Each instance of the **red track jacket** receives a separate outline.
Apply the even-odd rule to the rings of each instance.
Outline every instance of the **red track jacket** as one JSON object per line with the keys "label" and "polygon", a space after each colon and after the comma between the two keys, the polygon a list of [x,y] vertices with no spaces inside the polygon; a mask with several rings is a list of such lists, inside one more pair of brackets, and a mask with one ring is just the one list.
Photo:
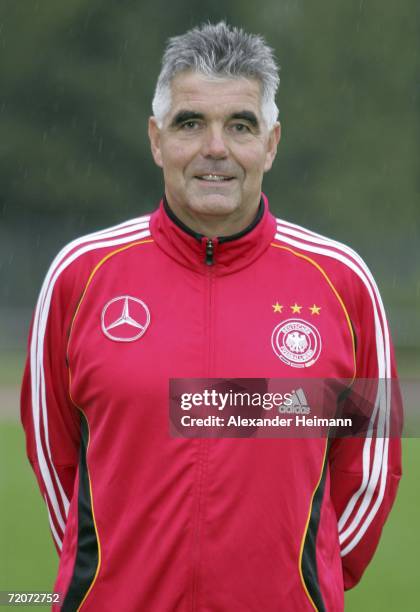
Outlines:
{"label": "red track jacket", "polygon": [[[400,472],[400,443],[387,435],[389,400],[380,394],[375,410],[383,436],[347,439],[186,439],[170,437],[168,426],[168,379],[173,378],[276,378],[298,376],[340,378],[395,378],[392,347],[381,298],[368,268],[356,253],[344,245],[271,216],[264,196],[255,222],[237,236],[211,240],[195,235],[174,218],[164,201],[154,213],[75,240],[65,247],[53,262],[42,287],[31,328],[28,359],[22,389],[22,421],[27,435],[27,451],[48,509],[51,530],[61,559],[54,589],[62,594],[61,610],[145,612],[261,612],[326,610],[336,612],[343,609],[343,589],[356,585],[373,554],[396,493]],[[287,324],[297,322],[314,343],[311,354],[283,344]]]}

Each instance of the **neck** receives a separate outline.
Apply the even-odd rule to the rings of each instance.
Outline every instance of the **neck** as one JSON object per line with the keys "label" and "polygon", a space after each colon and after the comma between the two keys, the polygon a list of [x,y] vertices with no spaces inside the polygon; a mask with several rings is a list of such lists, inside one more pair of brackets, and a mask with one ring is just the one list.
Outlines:
{"label": "neck", "polygon": [[[211,269],[215,275],[223,276],[240,270],[248,266],[267,250],[273,239],[277,230],[276,220],[270,212],[267,198],[262,193],[260,203],[256,216],[250,225],[241,232],[227,236],[209,236],[213,241],[213,265]],[[208,241],[205,236],[193,231],[183,223],[169,207],[164,197],[158,208],[152,215],[150,221],[150,229],[152,237],[159,248],[171,258],[201,274],[208,277],[209,268],[207,259],[208,251]]]}
{"label": "neck", "polygon": [[208,237],[214,237],[231,236],[242,232],[252,225],[257,216],[261,207],[261,199],[257,201],[254,207],[245,214],[241,211],[237,211],[237,214],[223,215],[199,213],[185,209],[178,210],[171,206],[165,196],[164,201],[165,207],[169,215],[173,217],[180,225],[184,225],[188,229],[197,234]]}

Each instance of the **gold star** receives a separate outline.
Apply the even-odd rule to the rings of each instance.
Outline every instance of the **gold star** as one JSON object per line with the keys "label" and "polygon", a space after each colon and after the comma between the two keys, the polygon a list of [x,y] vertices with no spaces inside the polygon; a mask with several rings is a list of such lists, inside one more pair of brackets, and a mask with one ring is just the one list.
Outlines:
{"label": "gold star", "polygon": [[276,304],[272,305],[274,313],[276,312],[280,312],[281,314],[283,306],[276,302]]}
{"label": "gold star", "polygon": [[309,307],[310,310],[312,315],[319,315],[321,307],[319,307],[314,304],[312,307]]}
{"label": "gold star", "polygon": [[298,313],[300,314],[302,307],[302,306],[297,305],[295,301],[295,304],[292,306],[291,307],[293,313]]}

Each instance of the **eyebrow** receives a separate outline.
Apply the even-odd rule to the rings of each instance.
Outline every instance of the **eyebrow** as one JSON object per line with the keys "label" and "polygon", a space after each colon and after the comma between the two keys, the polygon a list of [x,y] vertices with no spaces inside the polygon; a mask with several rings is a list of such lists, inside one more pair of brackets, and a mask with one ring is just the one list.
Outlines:
{"label": "eyebrow", "polygon": [[[203,113],[187,110],[180,110],[174,117],[171,122],[171,127],[177,127],[185,122],[198,119],[202,121],[205,117]],[[244,111],[237,112],[230,115],[229,119],[235,119],[244,120],[248,122],[255,128],[259,128],[259,123],[256,115],[252,111],[242,110]]]}
{"label": "eyebrow", "polygon": [[259,124],[258,120],[256,116],[252,111],[248,111],[244,110],[237,113],[232,114],[231,117],[233,119],[241,119],[245,120],[250,123],[253,127],[258,128]]}
{"label": "eyebrow", "polygon": [[174,127],[178,126],[187,121],[199,119],[201,120],[204,119],[204,114],[193,111],[185,110],[180,110],[175,116],[172,120],[170,126]]}

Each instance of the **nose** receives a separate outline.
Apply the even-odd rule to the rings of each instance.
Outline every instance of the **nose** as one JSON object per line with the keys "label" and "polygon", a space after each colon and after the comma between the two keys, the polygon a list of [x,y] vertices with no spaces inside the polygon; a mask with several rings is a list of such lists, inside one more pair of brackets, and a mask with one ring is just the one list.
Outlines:
{"label": "nose", "polygon": [[211,125],[206,129],[203,140],[202,149],[202,155],[207,158],[218,159],[222,159],[227,157],[228,151],[222,127]]}

